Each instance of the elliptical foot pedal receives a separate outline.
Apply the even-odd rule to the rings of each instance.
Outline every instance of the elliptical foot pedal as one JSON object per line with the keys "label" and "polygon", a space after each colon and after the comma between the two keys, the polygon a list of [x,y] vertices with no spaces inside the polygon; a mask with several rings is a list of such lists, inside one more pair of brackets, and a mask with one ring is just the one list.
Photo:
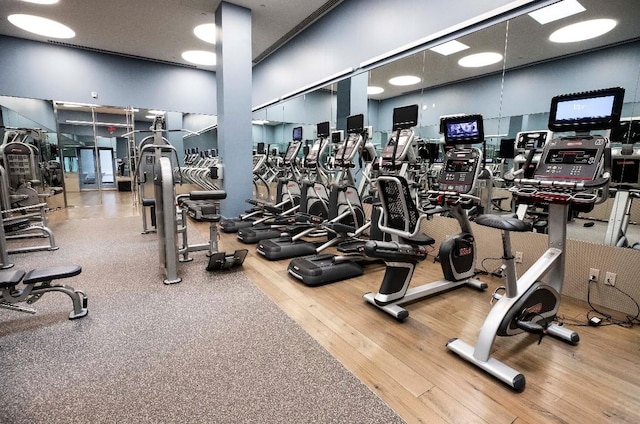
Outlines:
{"label": "elliptical foot pedal", "polygon": [[206,268],[207,271],[214,271],[236,267],[242,265],[248,253],[248,249],[238,249],[232,254],[227,254],[224,252],[220,252],[212,254],[209,258],[208,264]]}

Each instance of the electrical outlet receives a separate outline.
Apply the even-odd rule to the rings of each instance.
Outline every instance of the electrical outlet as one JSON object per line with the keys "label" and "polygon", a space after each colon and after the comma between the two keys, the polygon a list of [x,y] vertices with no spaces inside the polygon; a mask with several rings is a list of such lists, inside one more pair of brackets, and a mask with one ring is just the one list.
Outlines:
{"label": "electrical outlet", "polygon": [[591,268],[590,267],[589,274],[589,281],[593,281],[595,282],[599,281],[599,277],[600,271],[599,269]]}
{"label": "electrical outlet", "polygon": [[522,263],[523,259],[523,252],[520,252],[516,251],[514,256],[516,264],[517,263]]}
{"label": "electrical outlet", "polygon": [[617,274],[612,272],[606,272],[605,283],[606,284],[611,286],[615,286],[615,285]]}

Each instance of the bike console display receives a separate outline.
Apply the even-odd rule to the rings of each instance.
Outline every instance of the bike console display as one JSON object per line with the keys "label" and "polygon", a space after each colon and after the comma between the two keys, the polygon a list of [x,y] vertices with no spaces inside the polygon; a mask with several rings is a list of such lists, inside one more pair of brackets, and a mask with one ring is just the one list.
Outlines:
{"label": "bike console display", "polygon": [[561,138],[552,140],[548,145],[543,154],[543,158],[538,167],[535,173],[535,178],[543,180],[551,179],[572,180],[593,180],[598,176],[600,169],[601,161],[606,145],[606,140],[602,137],[590,137],[583,138],[579,137]]}
{"label": "bike console display", "polygon": [[452,149],[446,153],[443,167],[441,173],[439,182],[441,190],[465,194],[471,192],[474,188],[477,175],[481,160],[481,152],[477,149]]}

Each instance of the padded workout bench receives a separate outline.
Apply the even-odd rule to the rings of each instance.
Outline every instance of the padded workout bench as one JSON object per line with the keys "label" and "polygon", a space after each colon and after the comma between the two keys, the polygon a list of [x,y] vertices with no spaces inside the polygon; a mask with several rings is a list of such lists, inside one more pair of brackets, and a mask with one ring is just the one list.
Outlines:
{"label": "padded workout bench", "polygon": [[[25,302],[31,304],[39,300],[44,293],[52,291],[58,291],[67,294],[73,302],[73,310],[69,315],[69,319],[76,319],[86,316],[88,312],[87,305],[87,297],[84,292],[65,285],[52,284],[52,281],[75,276],[81,274],[81,267],[77,265],[70,265],[30,270],[27,274],[21,270],[0,270],[0,307],[12,310],[34,314],[37,313],[35,309],[17,305],[17,303]],[[17,287],[21,282],[25,286],[21,288]]]}

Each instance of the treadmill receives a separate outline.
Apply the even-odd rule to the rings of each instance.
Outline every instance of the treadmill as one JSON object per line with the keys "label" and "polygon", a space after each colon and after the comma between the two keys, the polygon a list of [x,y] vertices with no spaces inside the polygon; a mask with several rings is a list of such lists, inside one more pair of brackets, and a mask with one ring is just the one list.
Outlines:
{"label": "treadmill", "polygon": [[286,236],[263,240],[258,243],[257,252],[267,259],[272,260],[286,259],[315,254],[348,238],[349,234],[358,235],[365,231],[369,225],[365,220],[364,210],[350,171],[354,164],[354,158],[361,148],[364,142],[363,134],[364,130],[364,118],[362,114],[347,117],[347,137],[336,153],[334,163],[338,171],[329,193],[329,220],[317,223],[327,230],[328,240],[324,243],[320,244],[302,239],[318,229],[319,225],[315,225],[307,230],[292,236]]}
{"label": "treadmill", "polygon": [[[365,241],[359,240],[355,243],[348,243],[348,246],[337,246],[342,255],[325,254],[293,259],[288,266],[289,274],[309,286],[317,286],[332,283],[359,276],[364,273],[363,264],[375,262],[380,262],[380,258],[371,258],[362,253]],[[412,128],[417,125],[418,117],[418,105],[411,105],[393,109],[393,132],[390,139],[381,156],[380,164],[393,164],[394,171],[403,168],[394,166],[402,161],[408,162],[412,148],[414,133]],[[373,205],[370,224],[372,227],[370,239],[382,241],[385,236],[377,227],[382,211],[380,205]]]}

